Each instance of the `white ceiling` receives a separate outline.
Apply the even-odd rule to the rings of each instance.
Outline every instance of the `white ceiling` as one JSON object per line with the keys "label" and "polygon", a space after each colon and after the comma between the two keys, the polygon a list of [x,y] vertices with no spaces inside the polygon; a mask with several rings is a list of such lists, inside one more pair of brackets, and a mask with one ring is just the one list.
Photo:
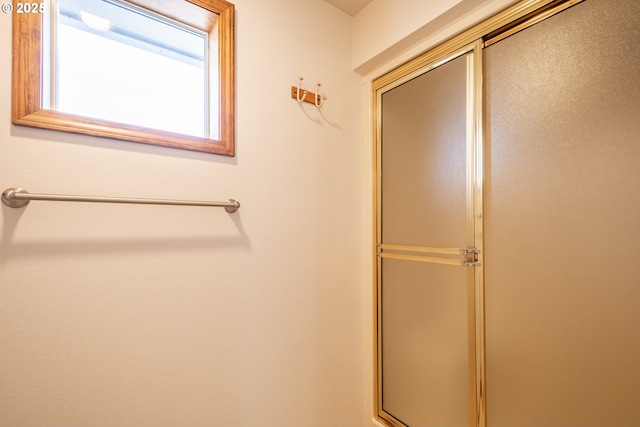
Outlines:
{"label": "white ceiling", "polygon": [[368,4],[373,0],[324,0],[333,5],[348,14],[354,16]]}

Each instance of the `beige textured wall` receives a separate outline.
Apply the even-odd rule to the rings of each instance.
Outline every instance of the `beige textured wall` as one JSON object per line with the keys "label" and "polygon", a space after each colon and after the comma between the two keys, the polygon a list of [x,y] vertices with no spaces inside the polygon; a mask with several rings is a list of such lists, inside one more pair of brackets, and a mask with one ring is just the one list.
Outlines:
{"label": "beige textured wall", "polygon": [[[360,80],[351,68],[351,18],[321,0],[237,0],[237,158],[228,158],[117,141],[10,126],[11,15],[0,14],[0,187],[21,186],[35,192],[217,200],[232,197],[243,203],[239,213],[231,216],[220,209],[34,202],[24,210],[1,207],[0,272],[0,426],[364,426],[368,353],[365,248],[369,214],[364,202],[365,166],[363,153]],[[301,106],[289,97],[289,88],[301,74],[309,87],[319,80],[329,99],[321,111],[308,104]]]}
{"label": "beige textured wall", "polygon": [[518,0],[434,0],[430,1],[416,0],[373,0],[353,18],[353,50],[352,67],[359,73],[373,79],[430,49],[513,4]]}
{"label": "beige textured wall", "polygon": [[417,0],[374,0],[357,14],[354,20],[354,54],[353,63],[355,68],[383,50],[388,48],[398,41],[409,35],[431,20],[440,15],[462,0],[437,0],[428,2]]}

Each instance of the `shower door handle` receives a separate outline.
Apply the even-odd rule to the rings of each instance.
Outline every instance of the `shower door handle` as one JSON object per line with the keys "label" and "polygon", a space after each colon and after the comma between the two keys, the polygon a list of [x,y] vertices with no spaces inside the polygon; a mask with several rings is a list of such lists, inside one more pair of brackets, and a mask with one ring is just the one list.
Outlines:
{"label": "shower door handle", "polygon": [[482,264],[477,260],[480,250],[476,248],[440,248],[434,247],[414,246],[387,244],[377,244],[377,257],[384,258],[402,259],[414,261],[469,267],[477,267]]}

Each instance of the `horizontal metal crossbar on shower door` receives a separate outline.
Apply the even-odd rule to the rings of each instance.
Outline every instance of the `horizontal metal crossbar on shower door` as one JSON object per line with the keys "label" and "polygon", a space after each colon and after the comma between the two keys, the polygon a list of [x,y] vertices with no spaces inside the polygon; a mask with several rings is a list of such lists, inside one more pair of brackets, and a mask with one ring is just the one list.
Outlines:
{"label": "horizontal metal crossbar on shower door", "polygon": [[481,265],[478,261],[478,255],[481,251],[476,248],[442,248],[404,245],[390,244],[377,244],[377,255],[381,258],[390,258],[441,264],[469,267],[478,267]]}
{"label": "horizontal metal crossbar on shower door", "polygon": [[2,202],[6,205],[13,208],[19,208],[27,206],[31,200],[42,201],[85,202],[98,203],[144,204],[159,205],[193,206],[208,207],[223,207],[227,212],[232,213],[236,212],[240,208],[240,203],[233,199],[229,199],[223,202],[217,201],[205,201],[183,200],[135,198],[107,197],[69,195],[30,193],[21,188],[6,188],[2,194]]}

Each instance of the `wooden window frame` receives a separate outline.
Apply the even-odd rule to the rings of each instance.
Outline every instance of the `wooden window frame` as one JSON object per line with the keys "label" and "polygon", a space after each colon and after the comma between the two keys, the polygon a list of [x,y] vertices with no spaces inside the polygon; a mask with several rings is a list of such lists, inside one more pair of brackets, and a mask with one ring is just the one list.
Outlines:
{"label": "wooden window frame", "polygon": [[[235,26],[235,5],[223,0],[182,0],[218,15],[218,62],[220,103],[219,108],[219,139],[186,135],[66,113],[45,108],[43,104],[43,84],[42,80],[44,63],[43,28],[44,15],[39,13],[13,13],[13,35],[12,124],[103,137],[235,157],[235,84],[234,80],[235,68],[234,42]],[[180,18],[171,7],[161,8],[157,12],[175,19]],[[176,2],[155,2],[161,4],[171,4]]]}

